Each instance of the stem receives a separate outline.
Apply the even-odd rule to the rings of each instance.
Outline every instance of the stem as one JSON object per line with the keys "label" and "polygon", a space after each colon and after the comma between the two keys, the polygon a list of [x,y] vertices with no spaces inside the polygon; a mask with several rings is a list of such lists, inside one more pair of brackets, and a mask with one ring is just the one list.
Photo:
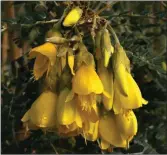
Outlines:
{"label": "stem", "polygon": [[109,25],[108,26],[111,33],[112,33],[115,40],[116,44],[120,45],[120,42],[113,28]]}
{"label": "stem", "polygon": [[37,21],[36,23],[32,24],[21,24],[21,27],[25,28],[29,28],[39,25],[44,24],[48,24],[55,23],[59,21],[59,19],[52,19],[54,20],[46,21]]}

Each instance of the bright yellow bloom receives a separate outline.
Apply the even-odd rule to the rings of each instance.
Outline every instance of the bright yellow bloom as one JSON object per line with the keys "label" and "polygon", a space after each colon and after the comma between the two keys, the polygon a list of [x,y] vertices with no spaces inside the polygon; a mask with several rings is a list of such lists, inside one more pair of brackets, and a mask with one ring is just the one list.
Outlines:
{"label": "bright yellow bloom", "polygon": [[142,106],[142,104],[146,104],[149,102],[147,101],[146,100],[142,98],[142,95],[139,88],[137,84],[133,78],[130,73],[126,73],[125,76],[127,77],[127,81],[128,85],[127,86],[129,90],[128,96],[125,96],[120,93],[120,90],[117,82],[114,82],[114,98],[113,109],[116,114],[120,113],[124,109],[134,109],[138,108]]}
{"label": "bright yellow bloom", "polygon": [[117,50],[113,53],[112,59],[112,63],[114,74],[114,81],[118,84],[121,95],[122,93],[124,96],[128,96],[128,90],[129,92],[128,86],[129,82],[128,84],[127,79],[126,73],[129,72],[130,72],[130,62],[127,56],[126,55],[125,51],[123,50],[122,46],[118,45],[117,45],[115,49]]}
{"label": "bright yellow bloom", "polygon": [[29,58],[31,59],[36,57],[35,64],[34,63],[33,73],[36,80],[37,80],[43,76],[43,75],[46,71],[49,72],[50,66],[53,66],[55,64],[56,60],[56,53],[57,49],[55,45],[51,43],[46,43],[44,44],[39,46],[32,49],[29,54]]}
{"label": "bright yellow bloom", "polygon": [[75,122],[77,126],[81,128],[82,126],[82,121],[79,113],[77,108],[76,99],[74,98],[70,101],[69,102],[65,102],[66,98],[70,91],[66,88],[64,88],[60,93],[59,97],[58,98],[57,111],[56,115],[57,114],[58,123],[61,125],[65,125],[67,126]]}
{"label": "bright yellow bloom", "polygon": [[113,73],[106,68],[101,65],[98,70],[98,73],[104,87],[104,89],[111,97],[109,98],[104,95],[102,97],[102,102],[106,110],[111,110],[113,105],[114,90],[113,77]]}
{"label": "bright yellow bloom", "polygon": [[131,110],[127,110],[129,111],[126,111],[122,114],[115,115],[116,124],[118,128],[122,138],[127,140],[127,143],[129,143],[134,136],[135,134],[136,136],[138,126],[136,117],[133,111]]}
{"label": "bright yellow bloom", "polygon": [[148,102],[142,98],[142,95],[139,88],[137,84],[133,78],[130,73],[130,63],[128,57],[127,57],[125,52],[121,46],[117,44],[116,48],[116,52],[114,52],[112,59],[113,64],[114,76],[114,98],[113,109],[116,114],[123,112],[123,109],[134,109],[138,108],[142,106],[142,104],[147,104]]}
{"label": "bright yellow bloom", "polygon": [[114,53],[114,47],[112,46],[109,33],[107,29],[106,28],[103,32],[102,39],[102,51],[104,59],[104,66],[107,67],[109,63],[111,55]]}
{"label": "bright yellow bloom", "polygon": [[114,114],[110,113],[102,117],[101,118],[99,122],[99,130],[100,138],[107,142],[116,147],[121,147],[125,148],[126,146],[126,140],[122,138],[118,128],[114,119]]}
{"label": "bright yellow bloom", "polygon": [[79,7],[75,7],[77,8],[72,9],[65,18],[63,22],[63,26],[66,26],[67,27],[75,25],[79,20],[81,17],[83,12],[82,9],[79,8]]}
{"label": "bright yellow bloom", "polygon": [[22,122],[27,123],[29,128],[31,129],[31,126],[28,125],[34,125],[40,128],[51,128],[55,126],[56,126],[57,121],[56,120],[55,113],[56,115],[56,106],[57,98],[56,94],[53,93],[49,91],[45,91],[38,97],[32,105],[31,107],[25,115],[23,116],[22,121]]}
{"label": "bright yellow bloom", "polygon": [[91,66],[83,65],[78,69],[78,70],[72,80],[72,88],[73,92],[79,95],[88,95],[92,93],[99,94],[103,93],[103,87],[102,83],[100,79],[95,71],[94,67],[90,65]]}

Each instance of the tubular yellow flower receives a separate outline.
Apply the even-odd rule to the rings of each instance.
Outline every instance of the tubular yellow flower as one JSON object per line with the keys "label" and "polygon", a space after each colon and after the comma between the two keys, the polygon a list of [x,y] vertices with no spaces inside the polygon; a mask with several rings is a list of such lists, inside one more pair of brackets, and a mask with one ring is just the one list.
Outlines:
{"label": "tubular yellow flower", "polygon": [[83,12],[82,9],[79,8],[79,7],[75,7],[77,8],[72,9],[68,14],[64,20],[63,22],[63,26],[68,27],[75,25],[79,20],[81,17]]}
{"label": "tubular yellow flower", "polygon": [[90,65],[89,66],[85,65],[82,65],[78,70],[72,80],[72,88],[73,92],[79,95],[87,95],[91,93],[99,94],[103,93],[103,87],[102,83],[100,79],[95,71],[94,67]]}
{"label": "tubular yellow flower", "polygon": [[107,29],[104,29],[104,31],[102,37],[102,51],[104,59],[104,66],[107,67],[108,66],[111,55],[114,53],[114,47],[112,46],[109,33]]}
{"label": "tubular yellow flower", "polygon": [[102,116],[99,122],[99,133],[101,138],[112,145],[114,145],[116,147],[121,147],[125,148],[126,146],[126,140],[122,138],[119,131],[117,126],[116,125],[114,118],[114,115],[111,113],[109,113],[109,114],[103,117]]}
{"label": "tubular yellow flower", "polygon": [[113,73],[112,72],[107,70],[108,69],[104,67],[102,65],[101,68],[99,66],[98,73],[104,87],[104,90],[109,93],[109,96],[110,94],[111,98],[109,98],[104,95],[102,97],[102,101],[106,110],[111,110],[112,108],[113,103],[114,91],[113,77]]}
{"label": "tubular yellow flower", "polygon": [[112,59],[112,63],[114,74],[114,79],[115,77],[114,81],[117,82],[117,83],[119,87],[120,93],[124,95],[124,96],[128,96],[128,91],[129,93],[127,78],[126,73],[129,72],[130,72],[130,63],[128,57],[127,57],[125,52],[122,47],[123,46],[117,45],[116,46],[116,50],[113,54]]}
{"label": "tubular yellow flower", "polygon": [[147,101],[146,100],[142,98],[142,95],[139,88],[137,84],[133,78],[130,73],[126,73],[125,76],[126,74],[128,84],[127,86],[129,90],[128,96],[125,96],[120,93],[118,84],[116,81],[114,84],[114,98],[113,109],[116,115],[117,114],[122,112],[122,109],[134,109],[138,108],[142,106],[142,104],[146,104],[149,102]]}
{"label": "tubular yellow flower", "polygon": [[38,127],[42,128],[46,128],[53,127],[55,126],[57,122],[56,121],[56,116],[55,118],[56,110],[56,106],[57,98],[56,94],[53,93],[49,91],[45,91],[38,97],[32,105],[28,112],[28,113],[25,114],[25,116],[23,116],[22,121],[26,123],[27,122],[29,122],[33,124]]}
{"label": "tubular yellow flower", "polygon": [[48,71],[49,73],[50,65],[53,66],[55,64],[56,58],[56,53],[57,49],[55,45],[50,43],[46,43],[42,45],[34,48],[30,51],[29,56],[30,59],[35,58],[36,56],[36,58],[33,70],[34,76],[36,80],[37,80],[42,77],[45,72]]}
{"label": "tubular yellow flower", "polygon": [[135,134],[136,136],[138,126],[137,124],[137,120],[135,115],[133,111],[131,110],[127,110],[129,111],[126,111],[122,114],[115,115],[116,124],[121,134],[121,136],[122,138],[127,140],[127,143],[131,142],[130,141],[134,136]]}
{"label": "tubular yellow flower", "polygon": [[60,94],[58,98],[57,111],[57,117],[59,124],[64,125],[69,125],[75,122],[77,125],[77,126],[81,128],[82,126],[82,121],[80,116],[77,110],[77,106],[76,103],[75,98],[69,102],[65,102],[66,98],[70,91],[67,88],[63,89],[60,93]]}

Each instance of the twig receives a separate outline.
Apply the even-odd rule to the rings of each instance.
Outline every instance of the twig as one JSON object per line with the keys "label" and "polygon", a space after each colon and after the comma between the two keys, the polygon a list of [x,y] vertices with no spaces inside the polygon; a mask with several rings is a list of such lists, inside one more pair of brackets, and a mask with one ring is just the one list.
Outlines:
{"label": "twig", "polygon": [[165,18],[158,18],[157,16],[149,15],[143,15],[137,14],[133,14],[129,15],[131,14],[125,15],[126,14],[122,15],[118,14],[119,15],[114,15],[110,16],[110,18],[117,17],[132,17],[143,18],[147,18],[156,19],[160,20],[167,21],[167,19]]}
{"label": "twig", "polygon": [[54,145],[53,146],[52,142],[50,142],[51,147],[52,147],[56,154],[59,154],[56,149]]}
{"label": "twig", "polygon": [[113,5],[119,2],[120,1],[116,1],[114,2],[113,2],[110,4],[107,3],[106,6],[99,10],[96,14],[97,15],[98,15],[104,11],[105,10],[112,7]]}
{"label": "twig", "polygon": [[46,21],[37,21],[36,23],[32,24],[21,24],[21,27],[25,28],[29,28],[39,25],[44,24],[48,24],[55,23],[59,21],[59,19],[52,19],[54,20]]}
{"label": "twig", "polygon": [[116,43],[117,44],[121,45],[120,44],[119,40],[115,32],[111,26],[109,24],[108,26],[111,33],[112,33]]}

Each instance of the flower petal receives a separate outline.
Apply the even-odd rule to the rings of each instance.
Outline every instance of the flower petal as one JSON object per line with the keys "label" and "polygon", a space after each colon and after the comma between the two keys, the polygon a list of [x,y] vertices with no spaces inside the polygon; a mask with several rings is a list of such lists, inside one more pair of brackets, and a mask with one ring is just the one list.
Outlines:
{"label": "flower petal", "polygon": [[100,137],[109,143],[117,147],[124,147],[122,148],[126,147],[126,141],[123,139],[122,138],[118,129],[114,120],[113,115],[114,114],[109,113],[111,114],[106,115],[105,117],[101,117],[99,124],[99,131]]}
{"label": "flower petal", "polygon": [[122,114],[115,115],[115,117],[116,123],[123,139],[125,139],[129,142],[133,137],[135,134],[136,136],[138,126],[137,124],[137,120],[135,115],[133,111],[131,110],[129,111],[127,111]]}
{"label": "flower petal", "polygon": [[103,87],[102,83],[100,79],[95,71],[93,66],[82,65],[78,70],[75,75],[74,77],[73,75],[72,84],[72,88],[75,93],[81,95],[87,95],[91,93],[100,94],[103,92]]}
{"label": "flower petal", "polygon": [[55,118],[56,112],[56,106],[57,98],[56,94],[53,93],[49,91],[46,91],[42,93],[32,105],[29,112],[30,119],[32,122],[34,124],[39,127],[43,127],[41,128],[47,127],[51,127],[55,126],[57,122],[56,121],[56,116]]}
{"label": "flower petal", "polygon": [[63,125],[67,125],[71,124],[75,121],[76,111],[76,105],[75,100],[71,100],[70,102],[65,102],[65,100],[70,91],[66,88],[64,89],[60,92],[60,94],[58,98],[57,110],[57,114],[58,122]]}
{"label": "flower petal", "polygon": [[52,66],[55,64],[56,58],[57,49],[55,45],[51,43],[46,43],[44,44],[34,48],[30,51],[29,56],[30,59],[36,57],[39,53],[45,56],[49,59]]}

